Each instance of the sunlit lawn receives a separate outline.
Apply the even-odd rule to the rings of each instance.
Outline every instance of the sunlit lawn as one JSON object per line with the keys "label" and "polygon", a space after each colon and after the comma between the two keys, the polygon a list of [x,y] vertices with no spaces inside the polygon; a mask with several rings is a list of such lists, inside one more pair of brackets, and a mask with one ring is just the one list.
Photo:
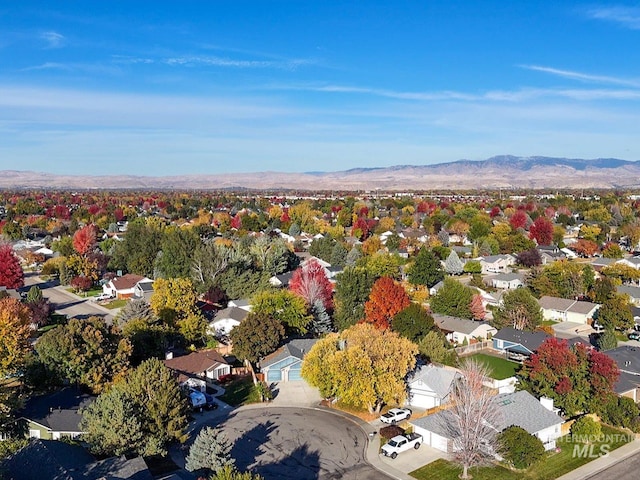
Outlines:
{"label": "sunlit lawn", "polygon": [[106,307],[104,308],[112,309],[121,308],[125,306],[127,304],[128,300],[124,299],[116,299],[102,306]]}
{"label": "sunlit lawn", "polygon": [[470,357],[487,366],[491,371],[491,377],[500,380],[511,377],[515,375],[520,366],[518,363],[490,355],[479,353]]}

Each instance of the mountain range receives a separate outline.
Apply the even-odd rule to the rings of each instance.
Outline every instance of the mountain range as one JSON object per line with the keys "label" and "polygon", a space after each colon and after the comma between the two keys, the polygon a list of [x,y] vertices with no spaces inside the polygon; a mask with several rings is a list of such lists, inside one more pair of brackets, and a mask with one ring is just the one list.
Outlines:
{"label": "mountain range", "polygon": [[512,188],[544,189],[603,188],[640,188],[640,162],[611,158],[587,159],[574,159],[537,156],[526,157],[503,155],[479,161],[461,160],[453,162],[425,165],[401,165],[389,167],[359,168],[334,172],[311,172],[299,173],[271,172],[208,174],[169,176],[103,175],[64,175],[39,172],[8,170],[0,171],[0,188],[115,189],[261,189],[330,190],[384,190],[388,191],[446,189],[454,190]]}

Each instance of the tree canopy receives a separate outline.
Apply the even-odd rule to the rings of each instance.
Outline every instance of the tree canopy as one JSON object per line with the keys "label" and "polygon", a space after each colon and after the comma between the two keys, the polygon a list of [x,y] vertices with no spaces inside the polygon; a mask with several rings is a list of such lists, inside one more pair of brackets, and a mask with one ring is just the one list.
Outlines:
{"label": "tree canopy", "polygon": [[394,316],[410,305],[410,299],[403,286],[389,277],[381,277],[374,283],[369,296],[369,300],[364,305],[365,316],[363,321],[373,324],[376,328],[385,329],[390,328],[391,322]]}
{"label": "tree canopy", "polygon": [[444,273],[442,269],[440,261],[431,251],[426,248],[422,248],[419,252],[408,271],[408,278],[411,283],[425,285],[430,288],[444,278]]}

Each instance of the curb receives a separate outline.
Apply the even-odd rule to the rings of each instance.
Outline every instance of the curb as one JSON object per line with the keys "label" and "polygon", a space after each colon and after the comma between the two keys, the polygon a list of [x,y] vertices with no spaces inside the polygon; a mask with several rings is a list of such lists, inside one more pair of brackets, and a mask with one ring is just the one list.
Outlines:
{"label": "curb", "polygon": [[[609,456],[594,460],[580,467],[557,478],[557,480],[584,480],[594,478],[603,471],[615,465],[640,452],[640,440],[637,439],[611,452]],[[615,456],[616,452],[620,452],[621,449],[629,450],[620,454],[621,456]],[[582,471],[588,469],[590,471]]]}

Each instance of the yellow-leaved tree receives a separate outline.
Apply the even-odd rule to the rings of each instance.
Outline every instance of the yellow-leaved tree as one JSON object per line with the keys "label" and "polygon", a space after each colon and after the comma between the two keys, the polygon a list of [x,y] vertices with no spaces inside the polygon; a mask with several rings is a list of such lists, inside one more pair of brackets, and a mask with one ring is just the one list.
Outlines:
{"label": "yellow-leaved tree", "polygon": [[324,397],[335,396],[344,402],[355,407],[366,408],[370,413],[379,412],[384,404],[402,404],[406,396],[405,375],[415,367],[418,348],[414,343],[390,330],[379,330],[369,324],[357,324],[337,334],[331,334],[317,342],[305,357],[302,369],[302,375],[310,384],[319,388]]}
{"label": "yellow-leaved tree", "polygon": [[24,357],[29,350],[30,322],[31,315],[29,308],[14,298],[7,297],[0,299],[0,376],[4,376],[17,370],[22,364]]}

